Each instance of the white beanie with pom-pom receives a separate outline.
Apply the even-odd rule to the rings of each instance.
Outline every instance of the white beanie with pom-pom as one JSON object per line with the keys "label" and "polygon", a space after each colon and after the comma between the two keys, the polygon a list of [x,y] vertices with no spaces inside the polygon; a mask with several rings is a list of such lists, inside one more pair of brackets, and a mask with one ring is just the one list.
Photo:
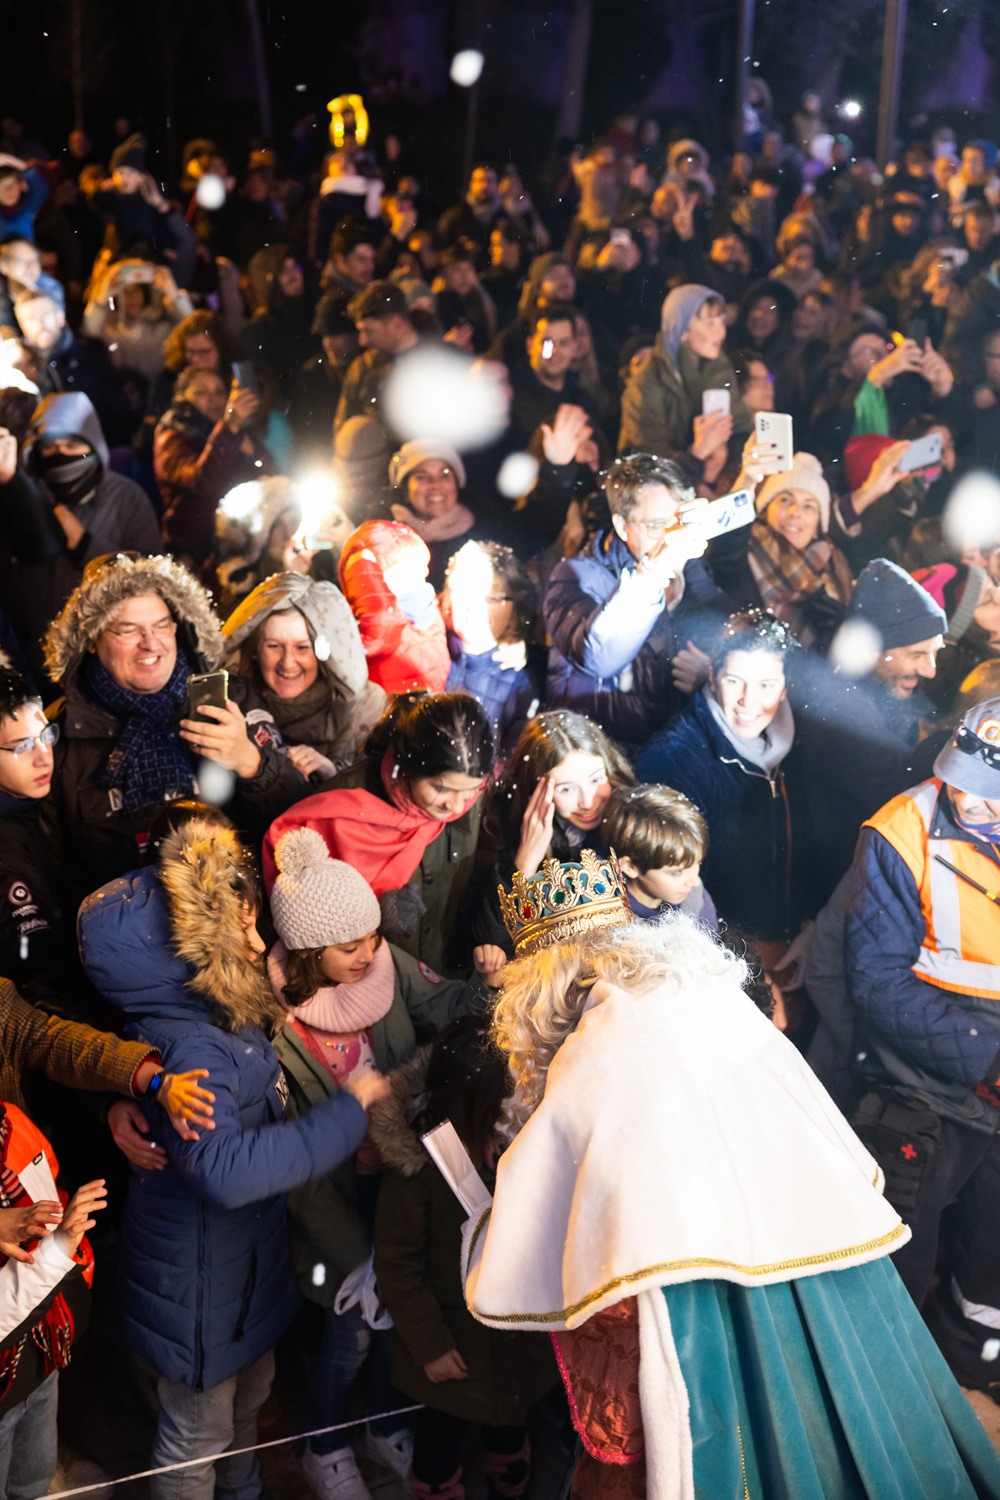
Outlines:
{"label": "white beanie with pom-pom", "polygon": [[275,927],[288,950],[316,949],[356,941],[380,928],[381,914],[378,899],[363,876],[347,863],[332,858],[321,834],[315,829],[304,827],[286,832],[277,842],[274,853],[279,872],[271,894],[271,909]]}
{"label": "white beanie with pom-pom", "polygon": [[798,489],[809,493],[816,499],[820,512],[820,534],[825,536],[829,529],[831,500],[830,489],[824,476],[821,462],[810,453],[798,452],[793,457],[791,470],[766,477],[757,492],[755,502],[757,514],[762,516],[773,498],[786,491]]}

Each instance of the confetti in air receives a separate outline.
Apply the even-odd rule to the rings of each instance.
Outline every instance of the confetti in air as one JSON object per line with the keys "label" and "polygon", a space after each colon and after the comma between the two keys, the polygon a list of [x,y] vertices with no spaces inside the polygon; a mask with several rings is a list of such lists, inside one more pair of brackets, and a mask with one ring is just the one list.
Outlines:
{"label": "confetti in air", "polygon": [[226,189],[223,179],[214,173],[205,173],[198,181],[195,195],[199,206],[207,210],[214,210],[222,207],[226,199]]}
{"label": "confetti in air", "polygon": [[1000,483],[995,475],[984,470],[975,470],[963,477],[953,490],[946,504],[942,519],[942,525],[945,541],[958,552],[970,550],[987,552],[992,549],[1000,532]]}
{"label": "confetti in air", "polygon": [[854,678],[867,675],[878,660],[882,652],[882,639],[877,630],[869,623],[861,619],[846,620],[838,630],[831,643],[829,658],[833,666],[845,676]]}
{"label": "confetti in air", "polygon": [[213,761],[202,759],[198,771],[198,783],[199,795],[208,803],[221,808],[232,799],[235,787],[235,777],[233,772]]}
{"label": "confetti in air", "polygon": [[493,441],[506,427],[508,403],[501,368],[486,362],[474,363],[455,350],[440,346],[419,348],[397,362],[385,387],[385,406],[388,422],[406,440],[434,438],[445,441],[461,451],[483,447]]}
{"label": "confetti in air", "polygon": [[496,484],[500,493],[509,499],[516,499],[525,494],[532,488],[537,478],[539,467],[537,460],[527,452],[516,452],[508,455],[504,460],[497,475]]}

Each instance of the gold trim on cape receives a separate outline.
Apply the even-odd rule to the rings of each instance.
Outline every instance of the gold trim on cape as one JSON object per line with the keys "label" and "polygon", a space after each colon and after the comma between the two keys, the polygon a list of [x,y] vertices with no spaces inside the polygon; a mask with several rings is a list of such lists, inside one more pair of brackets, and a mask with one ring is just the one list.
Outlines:
{"label": "gold trim on cape", "polygon": [[[698,1257],[654,1264],[614,1278],[570,1307],[545,1313],[510,1314],[504,1315],[475,1311],[478,1318],[489,1323],[548,1323],[565,1321],[619,1287],[627,1286],[653,1275],[684,1270],[715,1267],[749,1276],[763,1276],[794,1269],[839,1261],[878,1250],[892,1243],[907,1231],[902,1222],[892,1230],[875,1240],[817,1255],[756,1266],[748,1266],[709,1257]],[[467,1278],[476,1246],[493,1209],[488,1207],[483,1212],[470,1239],[466,1271]]]}

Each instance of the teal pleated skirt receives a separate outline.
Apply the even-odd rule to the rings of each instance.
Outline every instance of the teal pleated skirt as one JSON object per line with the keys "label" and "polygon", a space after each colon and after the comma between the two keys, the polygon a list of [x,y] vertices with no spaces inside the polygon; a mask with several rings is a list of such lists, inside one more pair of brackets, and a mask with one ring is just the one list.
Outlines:
{"label": "teal pleated skirt", "polygon": [[865,1265],[751,1289],[720,1281],[695,1281],[664,1288],[675,1343],[689,1395],[696,1500],[986,1500],[1000,1500],[1000,1457],[948,1368],[888,1257]]}

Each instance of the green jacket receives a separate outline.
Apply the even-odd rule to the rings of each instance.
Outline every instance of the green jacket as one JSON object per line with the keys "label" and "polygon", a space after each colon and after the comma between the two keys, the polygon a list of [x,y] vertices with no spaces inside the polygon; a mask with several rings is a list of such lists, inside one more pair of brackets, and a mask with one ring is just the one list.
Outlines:
{"label": "green jacket", "polygon": [[[441,831],[427,847],[409,885],[420,897],[426,909],[412,937],[396,939],[394,944],[442,974],[453,974],[461,969],[455,961],[456,955],[465,959],[465,973],[469,970],[467,941],[464,954],[455,955],[457,933],[463,930],[462,917],[464,910],[461,899],[471,884],[479,831],[482,798],[469,811],[453,822],[443,823]],[[365,757],[324,783],[322,791],[363,787],[375,796],[385,797],[378,766]]]}
{"label": "green jacket", "polygon": [[[385,1164],[375,1223],[375,1272],[380,1296],[392,1317],[395,1329],[392,1359],[392,1382],[409,1398],[468,1421],[502,1426],[523,1424],[530,1409],[558,1379],[550,1340],[531,1333],[495,1330],[477,1322],[466,1308],[461,1275],[461,1237],[465,1211],[430,1158],[410,1123],[426,1074],[428,1055],[423,1051],[393,1077],[393,1096],[373,1106],[370,1131]],[[468,1379],[432,1384],[422,1367],[456,1347],[468,1368]],[[492,1172],[480,1173],[492,1193],[495,1184]]]}
{"label": "green jacket", "polygon": [[691,445],[694,433],[693,418],[701,413],[703,391],[710,389],[729,388],[735,432],[750,432],[753,422],[738,391],[732,365],[724,353],[711,362],[693,354],[685,344],[680,347],[678,366],[668,358],[658,334],[652,356],[636,374],[630,376],[623,392],[621,422],[618,445],[619,453],[641,451],[669,458]]}
{"label": "green jacket", "polygon": [[[293,1259],[303,1295],[322,1306],[331,1308],[343,1278],[366,1260],[372,1249],[371,1232],[358,1206],[356,1174],[353,1157],[328,1174],[288,1193]],[[393,1002],[388,1013],[371,1028],[375,1067],[387,1074],[412,1058],[419,1040],[428,1040],[450,1021],[483,1008],[485,997],[482,985],[441,978],[395,945],[390,945],[395,975]],[[289,1086],[289,1110],[294,1119],[303,1115],[334,1091],[335,1083],[289,1024],[284,1024],[272,1040]]]}

